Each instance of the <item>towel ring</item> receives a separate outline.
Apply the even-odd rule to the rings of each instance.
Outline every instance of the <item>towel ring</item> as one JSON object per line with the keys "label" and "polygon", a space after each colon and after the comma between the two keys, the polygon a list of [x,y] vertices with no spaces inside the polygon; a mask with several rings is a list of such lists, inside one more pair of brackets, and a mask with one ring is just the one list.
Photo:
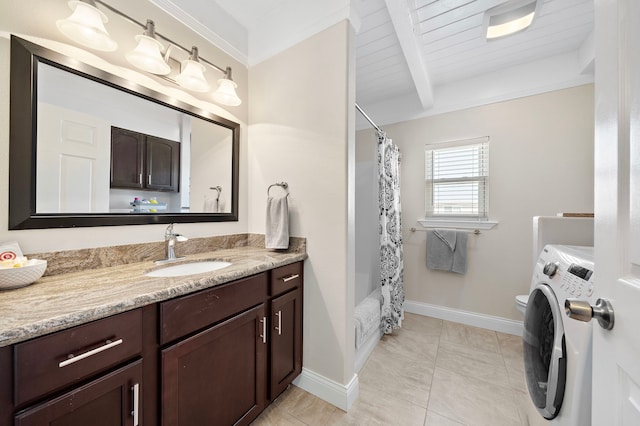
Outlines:
{"label": "towel ring", "polygon": [[269,197],[270,193],[270,189],[274,186],[279,186],[283,188],[283,190],[287,191],[287,195],[288,193],[287,189],[288,187],[288,183],[286,182],[276,182],[276,183],[269,185],[268,189],[267,190],[267,194]]}

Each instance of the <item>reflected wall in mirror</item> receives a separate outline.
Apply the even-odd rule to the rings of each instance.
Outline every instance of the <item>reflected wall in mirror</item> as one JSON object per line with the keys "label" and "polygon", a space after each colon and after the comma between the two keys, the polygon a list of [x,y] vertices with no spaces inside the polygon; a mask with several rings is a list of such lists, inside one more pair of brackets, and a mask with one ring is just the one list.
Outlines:
{"label": "reflected wall in mirror", "polygon": [[[12,36],[11,51],[10,229],[138,224],[237,220],[239,125],[170,98],[16,37]],[[112,149],[112,140],[119,130],[139,136],[140,148]],[[131,182],[125,185],[114,181],[114,167],[117,172],[131,175]],[[163,159],[162,146],[175,146],[173,157]],[[164,176],[173,179],[172,184],[160,185],[156,181]],[[129,143],[120,139],[120,147]]]}

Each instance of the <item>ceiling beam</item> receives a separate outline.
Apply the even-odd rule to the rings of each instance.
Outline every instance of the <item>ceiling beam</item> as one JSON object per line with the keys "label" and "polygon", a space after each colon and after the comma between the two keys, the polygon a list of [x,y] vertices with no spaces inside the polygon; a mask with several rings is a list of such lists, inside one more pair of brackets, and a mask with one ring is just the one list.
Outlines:
{"label": "ceiling beam", "polygon": [[432,86],[427,68],[421,52],[420,45],[413,31],[413,24],[407,4],[406,0],[385,0],[386,7],[388,11],[398,39],[419,97],[421,103],[424,109],[431,108],[434,103]]}
{"label": "ceiling beam", "polygon": [[583,74],[588,74],[594,72],[595,62],[595,34],[593,30],[586,38],[578,49],[578,52],[580,71]]}

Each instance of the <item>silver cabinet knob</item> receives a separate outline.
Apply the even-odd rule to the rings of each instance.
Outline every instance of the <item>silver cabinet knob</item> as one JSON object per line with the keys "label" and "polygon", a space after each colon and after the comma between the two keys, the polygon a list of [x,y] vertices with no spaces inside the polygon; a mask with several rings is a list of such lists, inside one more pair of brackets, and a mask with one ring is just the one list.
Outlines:
{"label": "silver cabinet knob", "polygon": [[565,299],[565,313],[571,318],[581,321],[588,322],[595,317],[600,325],[602,327],[608,330],[612,329],[614,325],[614,311],[610,302],[605,299],[598,299],[595,306],[592,307],[588,302],[575,299]]}

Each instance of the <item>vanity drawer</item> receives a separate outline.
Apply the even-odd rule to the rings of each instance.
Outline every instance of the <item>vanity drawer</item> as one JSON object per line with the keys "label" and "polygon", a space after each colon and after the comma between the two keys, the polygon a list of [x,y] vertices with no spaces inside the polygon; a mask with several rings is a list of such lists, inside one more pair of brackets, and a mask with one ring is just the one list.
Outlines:
{"label": "vanity drawer", "polygon": [[281,294],[297,287],[301,286],[303,273],[303,262],[298,262],[277,268],[271,271],[271,282],[270,295],[273,296]]}
{"label": "vanity drawer", "polygon": [[142,311],[137,309],[21,343],[15,345],[15,404],[19,405],[95,375],[136,356],[142,352]]}
{"label": "vanity drawer", "polygon": [[199,330],[243,311],[264,302],[267,296],[267,274],[263,273],[258,275],[225,284],[189,295],[171,300],[160,304],[161,326],[160,336],[161,344],[165,344],[181,337]]}

